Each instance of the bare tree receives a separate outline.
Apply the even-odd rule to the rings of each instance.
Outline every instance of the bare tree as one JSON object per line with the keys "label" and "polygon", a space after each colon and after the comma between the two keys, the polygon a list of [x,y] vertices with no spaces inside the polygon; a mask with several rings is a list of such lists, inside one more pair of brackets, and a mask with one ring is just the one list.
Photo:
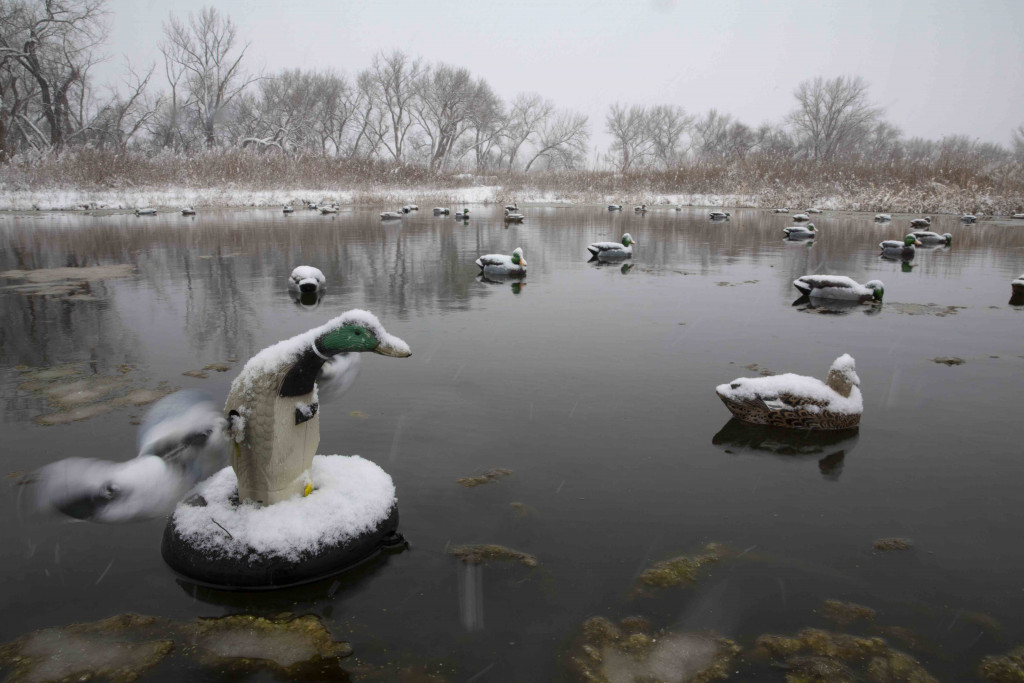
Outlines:
{"label": "bare tree", "polygon": [[503,151],[509,172],[513,169],[518,155],[523,146],[534,141],[539,132],[554,112],[555,108],[553,103],[534,93],[520,93],[513,101],[502,138]]}
{"label": "bare tree", "polygon": [[559,112],[545,123],[540,132],[536,151],[525,167],[524,172],[528,172],[533,164],[539,159],[545,159],[549,166],[571,169],[576,167],[587,152],[587,144],[590,136],[588,117],[583,114],[569,110]]}
{"label": "bare tree", "polygon": [[651,108],[648,112],[647,120],[648,134],[650,142],[650,153],[665,169],[680,163],[686,150],[681,147],[683,135],[693,123],[693,117],[687,115],[682,107],[667,105],[659,105]]}
{"label": "bare tree", "polygon": [[160,98],[153,102],[148,98],[147,88],[155,70],[155,65],[151,66],[145,74],[137,73],[130,63],[126,61],[125,67],[126,75],[123,80],[124,92],[113,89],[106,102],[99,107],[96,113],[85,128],[87,138],[94,141],[99,147],[111,146],[121,151],[125,150],[132,139],[156,115],[156,111],[161,103]]}
{"label": "bare tree", "polygon": [[440,64],[425,71],[415,83],[416,96],[412,101],[411,114],[419,124],[429,141],[429,168],[433,171],[444,167],[458,140],[472,124],[471,116],[477,89],[468,70]]}
{"label": "bare tree", "polygon": [[1012,136],[1013,152],[1018,162],[1024,163],[1024,123],[1012,131]]}
{"label": "bare tree", "polygon": [[214,7],[205,7],[197,14],[190,13],[186,24],[172,14],[163,27],[165,39],[159,46],[166,59],[180,69],[183,74],[188,98],[186,106],[194,107],[202,126],[206,146],[215,146],[218,119],[229,103],[258,78],[244,73],[241,64],[249,43],[236,50],[237,30],[230,18],[221,14]]}
{"label": "bare tree", "polygon": [[840,77],[829,80],[820,77],[800,83],[794,93],[799,107],[789,115],[789,122],[807,146],[809,153],[813,159],[830,160],[846,153],[855,148],[870,132],[872,127],[881,115],[881,110],[871,105],[867,96],[868,85],[861,77]]}
{"label": "bare tree", "polygon": [[707,161],[725,157],[728,152],[729,127],[734,122],[729,114],[721,114],[712,108],[703,118],[698,119],[693,123],[691,136],[693,149],[698,161]]}
{"label": "bare tree", "polygon": [[606,130],[612,137],[611,151],[617,158],[617,169],[621,174],[636,166],[642,165],[646,157],[652,153],[653,145],[650,135],[651,130],[648,124],[648,111],[640,105],[627,106],[617,103],[612,105],[606,120]]}
{"label": "bare tree", "polygon": [[[18,112],[15,122],[28,140],[34,137],[45,139],[51,148],[60,149],[71,135],[80,129],[85,113],[87,98],[87,71],[97,58],[96,49],[107,36],[105,0],[43,0],[39,2],[19,2],[15,0],[0,5],[0,57],[8,67],[16,65],[33,81],[38,99],[39,120],[33,120],[27,112]],[[14,95],[16,80],[7,82],[7,94]],[[46,137],[36,123],[45,123]]]}
{"label": "bare tree", "polygon": [[476,86],[470,116],[474,136],[470,144],[474,155],[475,166],[478,171],[486,170],[501,163],[501,154],[497,151],[506,129],[507,120],[502,101],[485,81],[478,79]]}
{"label": "bare tree", "polygon": [[412,111],[413,104],[418,92],[417,82],[423,74],[423,68],[419,59],[414,60],[399,50],[395,50],[389,54],[379,53],[374,56],[369,72],[372,79],[373,93],[376,105],[385,116],[370,121],[387,124],[385,129],[375,126],[379,140],[387,149],[395,161],[402,161],[406,140],[414,123]]}

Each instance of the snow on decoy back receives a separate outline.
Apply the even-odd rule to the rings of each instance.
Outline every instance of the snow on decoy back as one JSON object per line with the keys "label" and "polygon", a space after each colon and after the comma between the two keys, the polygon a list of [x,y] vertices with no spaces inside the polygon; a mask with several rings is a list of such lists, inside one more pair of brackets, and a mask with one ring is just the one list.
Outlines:
{"label": "snow on decoy back", "polygon": [[629,233],[625,233],[620,242],[606,241],[598,242],[588,245],[587,250],[595,257],[626,258],[632,256],[632,247],[636,243]]}
{"label": "snow on decoy back", "polygon": [[790,374],[750,378],[739,378],[716,387],[716,392],[727,407],[737,418],[748,422],[797,429],[848,429],[858,426],[863,410],[863,402],[854,360],[850,355],[845,354],[834,360],[825,383],[813,377]]}
{"label": "snow on decoy back", "polygon": [[511,255],[497,254],[488,254],[480,256],[475,262],[484,274],[495,275],[525,275],[527,267],[527,262],[524,257],[522,248],[517,247]]}
{"label": "snow on decoy back", "polygon": [[803,295],[813,298],[822,298],[862,302],[873,301],[882,301],[884,293],[884,286],[881,281],[873,280],[862,285],[847,276],[827,275],[807,275],[796,279],[793,284]]}
{"label": "snow on decoy back", "polygon": [[138,433],[138,456],[125,462],[72,457],[45,466],[29,477],[36,507],[41,510],[57,511],[73,518],[105,523],[134,521],[158,517],[168,513],[189,489],[227,464],[228,440],[223,412],[206,394],[192,389],[166,396],[151,407]]}

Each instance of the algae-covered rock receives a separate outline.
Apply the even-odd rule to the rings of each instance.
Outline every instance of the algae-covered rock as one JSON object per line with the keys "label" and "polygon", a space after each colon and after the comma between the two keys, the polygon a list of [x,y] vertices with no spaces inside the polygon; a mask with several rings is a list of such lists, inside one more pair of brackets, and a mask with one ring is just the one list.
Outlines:
{"label": "algae-covered rock", "polygon": [[478,545],[470,545],[456,546],[449,548],[449,554],[468,564],[480,564],[490,560],[510,560],[517,561],[529,567],[536,567],[538,563],[534,556],[504,546],[493,544],[482,544]]}
{"label": "algae-covered rock", "polygon": [[642,573],[640,578],[643,583],[651,587],[661,588],[691,583],[696,580],[699,569],[709,564],[719,561],[723,555],[723,548],[719,544],[710,543],[700,552],[693,555],[686,555],[659,562]]}
{"label": "algae-covered rock", "polygon": [[914,659],[905,653],[893,649],[881,638],[856,636],[817,629],[804,629],[794,636],[764,634],[756,640],[755,652],[787,671],[786,680],[790,683],[814,681],[859,680],[865,679],[879,683],[902,681],[916,683],[934,683],[935,679]]}
{"label": "algae-covered rock", "polygon": [[894,537],[877,539],[873,544],[873,548],[878,551],[884,552],[910,550],[913,546],[913,543],[910,539]]}
{"label": "algae-covered rock", "polygon": [[512,474],[512,470],[497,468],[476,477],[466,477],[458,479],[457,483],[467,488],[481,485],[493,482]]}
{"label": "algae-covered rock", "polygon": [[346,643],[334,641],[329,632],[319,618],[311,615],[294,618],[288,616],[272,619],[248,615],[233,615],[225,617],[199,620],[195,642],[200,657],[211,666],[230,666],[246,669],[268,668],[285,674],[294,673],[299,669],[316,668],[317,663],[336,664],[336,660],[352,653],[351,647]]}
{"label": "algae-covered rock", "polygon": [[979,667],[978,674],[980,678],[995,683],[1019,683],[1024,682],[1024,646],[1018,646],[1005,655],[992,655],[984,657]]}
{"label": "algae-covered rock", "polygon": [[578,653],[569,657],[569,664],[574,673],[582,680],[606,683],[634,683],[638,681],[708,681],[727,677],[732,660],[740,648],[733,642],[713,634],[654,631],[648,621],[640,617],[629,617],[616,624],[603,617],[592,617],[582,625],[582,641],[577,644]]}
{"label": "algae-covered rock", "polygon": [[876,615],[875,610],[865,606],[853,603],[846,603],[836,600],[826,600],[823,604],[821,611],[824,617],[840,626],[845,626],[857,620],[873,621]]}
{"label": "algae-covered rock", "polygon": [[87,624],[74,624],[64,627],[42,629],[22,637],[0,648],[0,661],[10,672],[7,680],[13,683],[98,679],[122,683],[128,683],[138,679],[168,656],[175,648],[171,639],[149,638],[139,630],[155,623],[153,618],[130,614],[126,614]]}

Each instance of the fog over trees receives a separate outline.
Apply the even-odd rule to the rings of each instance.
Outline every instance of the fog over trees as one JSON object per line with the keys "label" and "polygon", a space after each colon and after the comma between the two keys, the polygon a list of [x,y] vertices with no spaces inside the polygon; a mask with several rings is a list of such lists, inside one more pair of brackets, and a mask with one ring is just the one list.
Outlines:
{"label": "fog over trees", "polygon": [[[919,161],[981,164],[1024,163],[1024,124],[1013,131],[1010,148],[953,135],[936,141],[905,137],[871,99],[870,86],[859,76],[815,77],[800,83],[792,94],[794,107],[784,120],[751,126],[717,110],[693,113],[674,103],[615,102],[600,123],[533,92],[507,94],[460,64],[428,63],[399,49],[382,49],[359,71],[289,69],[273,73],[258,72],[246,56],[249,45],[228,16],[211,7],[181,17],[170,13],[160,29],[160,63],[143,66],[124,63],[118,83],[102,86],[91,77],[90,68],[103,58],[109,18],[103,0],[0,0],[0,160],[28,151],[59,151],[74,148],[194,154],[206,149],[244,149],[261,154],[309,155],[418,165],[432,172],[528,172],[538,170],[605,169],[622,173],[749,161],[836,163],[846,161],[897,164]],[[592,126],[602,126],[612,142],[606,151],[590,148]]]}

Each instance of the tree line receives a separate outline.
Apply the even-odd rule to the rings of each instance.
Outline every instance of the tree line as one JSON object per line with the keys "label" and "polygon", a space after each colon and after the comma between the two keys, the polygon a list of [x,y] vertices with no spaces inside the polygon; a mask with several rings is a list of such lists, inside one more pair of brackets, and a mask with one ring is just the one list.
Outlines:
{"label": "tree line", "polygon": [[870,100],[868,84],[860,77],[813,78],[797,85],[792,112],[781,122],[752,127],[714,109],[697,116],[676,105],[611,104],[603,125],[612,142],[607,152],[590,157],[591,123],[586,116],[533,93],[520,93],[507,102],[486,82],[463,67],[422,61],[399,50],[381,51],[353,77],[333,70],[290,69],[273,74],[249,72],[246,57],[249,44],[242,41],[231,18],[210,6],[183,18],[170,14],[162,26],[159,63],[141,70],[125,62],[118,85],[101,89],[91,75],[109,33],[107,0],[0,0],[0,160],[28,150],[62,150],[70,148],[165,150],[188,154],[211,148],[245,148],[261,153],[310,154],[349,159],[375,159],[422,166],[431,171],[472,170],[481,173],[582,168],[593,158],[602,167],[623,173],[748,160],[837,162],[851,160],[890,165],[914,162],[992,164],[1024,161],[1024,125],[1014,130],[1011,149],[954,135],[935,141],[905,137]]}

